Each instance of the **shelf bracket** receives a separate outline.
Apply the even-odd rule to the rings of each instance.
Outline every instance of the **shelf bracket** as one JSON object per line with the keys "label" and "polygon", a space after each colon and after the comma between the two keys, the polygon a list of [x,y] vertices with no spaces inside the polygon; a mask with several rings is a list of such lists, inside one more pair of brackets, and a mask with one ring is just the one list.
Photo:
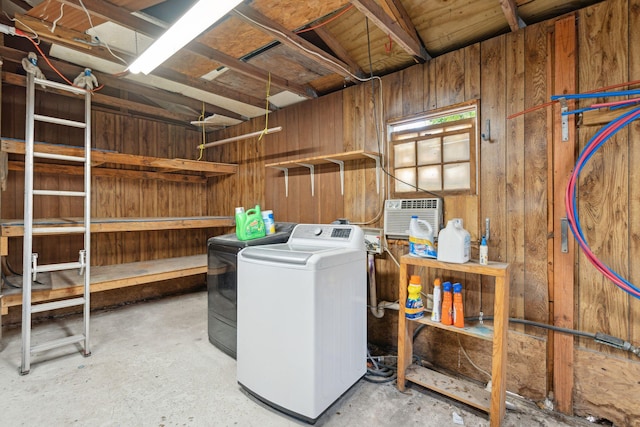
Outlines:
{"label": "shelf bracket", "polygon": [[311,188],[311,192],[312,198],[314,195],[314,164],[298,163],[298,165],[308,168],[310,172]]}
{"label": "shelf bracket", "polygon": [[340,171],[341,193],[341,195],[345,196],[344,195],[344,161],[331,159],[328,158],[327,161],[334,163],[339,165]]}
{"label": "shelf bracket", "polygon": [[272,167],[275,169],[280,170],[284,172],[285,188],[285,196],[288,197],[288,179],[289,177],[288,172],[288,168],[280,167]]}
{"label": "shelf bracket", "polygon": [[380,156],[374,155],[367,153],[363,153],[363,155],[375,160],[376,164],[376,186],[377,194],[379,194],[380,190],[380,173],[381,169]]}
{"label": "shelf bracket", "polygon": [[561,125],[562,141],[564,142],[569,141],[569,120],[567,114],[568,110],[568,106],[566,98],[558,98],[561,105]]}

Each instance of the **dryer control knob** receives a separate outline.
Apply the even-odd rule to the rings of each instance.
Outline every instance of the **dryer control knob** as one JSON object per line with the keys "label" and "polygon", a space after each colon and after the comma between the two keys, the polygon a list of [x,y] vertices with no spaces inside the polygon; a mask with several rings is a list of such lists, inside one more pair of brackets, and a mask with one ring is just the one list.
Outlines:
{"label": "dryer control knob", "polygon": [[322,228],[318,227],[313,230],[313,234],[316,236],[318,236],[322,234]]}

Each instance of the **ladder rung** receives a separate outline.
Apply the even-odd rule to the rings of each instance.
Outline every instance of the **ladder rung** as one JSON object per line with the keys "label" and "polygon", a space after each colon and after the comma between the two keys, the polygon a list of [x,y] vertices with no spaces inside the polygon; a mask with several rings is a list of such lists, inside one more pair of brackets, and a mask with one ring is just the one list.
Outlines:
{"label": "ladder rung", "polygon": [[56,301],[45,303],[33,305],[31,307],[31,312],[36,313],[64,308],[76,306],[83,305],[86,301],[84,297],[77,297],[79,298],[74,298]]}
{"label": "ladder rung", "polygon": [[36,84],[43,85],[47,87],[50,87],[66,91],[73,93],[84,95],[87,91],[85,89],[74,86],[69,85],[60,83],[53,81],[34,78],[34,83]]}
{"label": "ladder rung", "polygon": [[36,273],[47,272],[62,271],[66,270],[79,269],[83,266],[78,262],[72,262],[68,263],[64,263],[44,265],[38,265],[36,269]]}
{"label": "ladder rung", "polygon": [[33,152],[34,157],[50,159],[65,161],[84,162],[86,161],[85,157],[82,157],[65,155],[49,153],[37,152]]}
{"label": "ladder rung", "polygon": [[62,234],[74,234],[83,233],[86,231],[86,227],[73,227],[62,226],[58,227],[38,227],[32,229],[32,235],[41,235]]}
{"label": "ladder rung", "polygon": [[33,190],[33,195],[48,196],[54,196],[77,197],[83,197],[87,194],[85,192],[73,191],[48,190]]}
{"label": "ladder rung", "polygon": [[36,353],[60,347],[80,342],[85,339],[85,335],[74,335],[47,342],[31,347],[31,353]]}
{"label": "ladder rung", "polygon": [[79,128],[86,128],[86,123],[82,122],[75,121],[54,117],[37,114],[34,114],[34,120],[67,126]]}

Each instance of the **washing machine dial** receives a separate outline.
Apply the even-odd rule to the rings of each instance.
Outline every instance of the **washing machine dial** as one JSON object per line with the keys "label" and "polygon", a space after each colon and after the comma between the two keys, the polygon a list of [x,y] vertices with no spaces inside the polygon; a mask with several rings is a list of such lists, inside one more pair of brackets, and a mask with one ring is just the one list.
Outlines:
{"label": "washing machine dial", "polygon": [[322,228],[318,227],[313,230],[313,234],[316,236],[320,236],[321,235],[323,231]]}

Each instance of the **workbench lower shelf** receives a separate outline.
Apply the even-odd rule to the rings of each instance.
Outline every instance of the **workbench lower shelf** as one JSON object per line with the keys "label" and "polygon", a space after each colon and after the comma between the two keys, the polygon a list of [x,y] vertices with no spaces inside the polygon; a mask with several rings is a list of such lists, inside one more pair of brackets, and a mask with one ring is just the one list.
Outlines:
{"label": "workbench lower shelf", "polygon": [[[207,254],[196,255],[104,266],[92,266],[90,272],[90,283],[91,293],[156,282],[201,274],[205,274],[207,270]],[[82,276],[78,274],[77,269],[48,273],[42,273],[38,275],[38,280],[44,284],[40,287],[34,286],[32,293],[32,302],[37,303],[57,299],[81,295],[83,293]],[[9,307],[22,305],[22,289],[10,288],[4,289],[0,307],[2,314],[7,314]],[[22,276],[10,276],[9,280],[17,283],[22,284]]]}
{"label": "workbench lower shelf", "polygon": [[480,386],[467,381],[442,374],[430,369],[413,364],[406,369],[405,376],[406,380],[426,388],[474,407],[482,411],[489,413],[491,404],[491,393]]}

